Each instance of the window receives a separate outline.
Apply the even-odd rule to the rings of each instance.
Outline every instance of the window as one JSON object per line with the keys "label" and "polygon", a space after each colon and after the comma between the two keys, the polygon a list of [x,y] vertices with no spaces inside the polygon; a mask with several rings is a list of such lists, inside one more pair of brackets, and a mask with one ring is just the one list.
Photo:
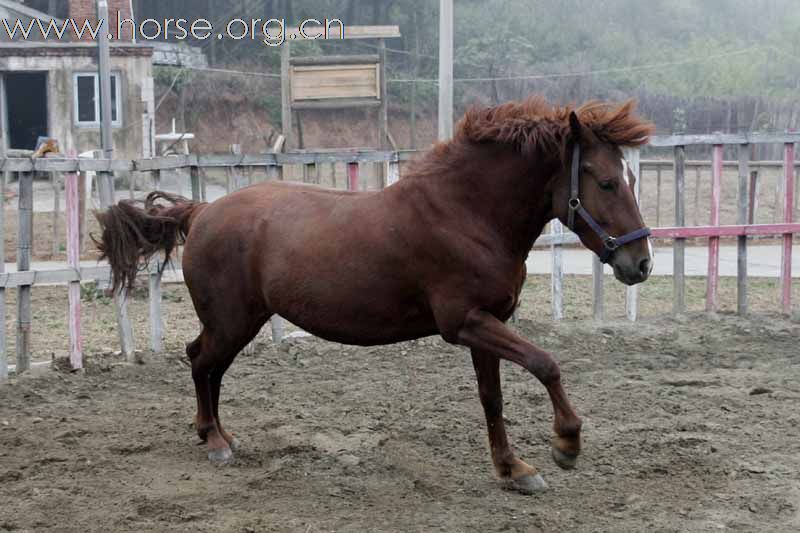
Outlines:
{"label": "window", "polygon": [[[75,111],[77,124],[83,126],[100,126],[100,91],[97,74],[76,74],[74,86],[75,102]],[[112,124],[116,126],[121,126],[121,111],[120,106],[121,102],[119,76],[115,74],[111,74],[111,90]]]}

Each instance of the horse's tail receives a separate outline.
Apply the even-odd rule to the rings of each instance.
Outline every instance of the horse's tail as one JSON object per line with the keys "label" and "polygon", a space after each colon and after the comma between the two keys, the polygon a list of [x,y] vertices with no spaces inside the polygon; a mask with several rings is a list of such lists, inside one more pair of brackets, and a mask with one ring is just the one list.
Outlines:
{"label": "horse's tail", "polygon": [[[160,191],[156,191],[149,194],[144,201],[124,200],[104,211],[94,213],[102,230],[100,239],[92,238],[101,253],[101,259],[107,259],[111,266],[114,290],[124,287],[131,288],[138,273],[141,258],[147,261],[158,252],[164,251],[166,263],[175,247],[185,242],[195,215],[209,204],[193,202],[183,197]],[[161,199],[166,203],[156,203]]]}

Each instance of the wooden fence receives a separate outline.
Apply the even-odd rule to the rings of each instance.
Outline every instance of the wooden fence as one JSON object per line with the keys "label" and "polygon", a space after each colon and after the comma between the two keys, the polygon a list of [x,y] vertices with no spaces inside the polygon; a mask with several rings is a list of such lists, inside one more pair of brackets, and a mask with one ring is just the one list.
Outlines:
{"label": "wooden fence", "polygon": [[[19,213],[17,252],[17,273],[4,273],[4,252],[0,248],[0,314],[5,317],[5,289],[17,288],[16,369],[18,373],[30,369],[31,291],[36,284],[68,284],[70,353],[72,368],[82,367],[80,288],[81,282],[109,280],[110,272],[108,266],[80,267],[78,172],[96,172],[101,207],[105,208],[114,202],[114,172],[149,172],[153,189],[160,189],[162,172],[188,169],[193,200],[200,201],[205,197],[204,170],[225,169],[229,176],[246,176],[234,181],[233,189],[253,182],[253,170],[263,168],[267,180],[283,180],[286,166],[302,165],[304,180],[320,183],[319,165],[345,163],[347,170],[346,187],[351,190],[362,190],[361,169],[366,164],[382,164],[383,187],[400,180],[401,162],[414,157],[412,152],[333,151],[322,152],[252,155],[187,155],[138,160],[70,159],[0,159],[0,169],[4,174],[15,173],[19,182]],[[685,312],[684,250],[687,238],[705,237],[709,239],[707,309],[714,312],[718,308],[719,258],[719,238],[725,236],[738,236],[738,310],[741,315],[747,313],[747,237],[755,235],[775,235],[783,238],[782,309],[788,314],[791,310],[791,261],[792,235],[800,230],[800,224],[793,223],[794,179],[794,144],[800,140],[800,134],[789,133],[784,135],[723,135],[656,137],[650,142],[653,146],[672,149],[675,178],[675,227],[655,228],[653,238],[674,240],[674,312]],[[55,176],[54,183],[64,182],[67,219],[67,269],[31,271],[31,249],[33,241],[33,180],[35,172],[49,172]],[[756,225],[748,222],[749,191],[749,145],[756,143],[780,143],[784,145],[784,221],[779,224]],[[713,145],[711,219],[708,226],[685,227],[685,147],[691,145]],[[726,144],[739,146],[738,225],[719,226],[721,176],[723,165],[723,148]],[[560,222],[551,223],[551,233],[540,238],[535,246],[549,246],[552,251],[552,312],[555,319],[563,318],[563,247],[577,243],[577,236],[564,232]],[[147,270],[149,301],[149,348],[155,352],[162,352],[161,275],[153,262]],[[124,292],[114,298],[121,349],[128,360],[135,357],[134,340]],[[595,257],[593,272],[594,318],[603,319],[603,268]],[[626,316],[635,321],[638,313],[638,287],[628,287],[626,298]],[[5,380],[8,374],[4,328],[0,328],[0,381]],[[626,156],[635,174],[640,174],[641,163],[638,150],[626,150]],[[281,339],[282,323],[276,319],[273,324],[273,339]],[[4,238],[4,217],[0,217],[0,243]],[[643,184],[641,178],[637,183],[637,196]]]}
{"label": "wooden fence", "polygon": [[[160,189],[162,172],[188,170],[193,200],[200,202],[205,196],[204,170],[223,169],[228,176],[228,191],[253,183],[253,170],[262,168],[267,180],[283,180],[285,167],[302,165],[304,181],[320,183],[319,167],[326,164],[345,163],[347,168],[346,189],[363,190],[361,167],[368,164],[382,164],[383,186],[390,185],[399,179],[401,155],[395,152],[351,151],[252,155],[232,154],[209,156],[186,155],[139,160],[69,159],[0,159],[0,170],[4,178],[12,174],[19,181],[18,210],[17,272],[9,273],[4,272],[4,249],[0,246],[0,314],[5,318],[6,289],[17,289],[16,372],[21,374],[31,367],[31,292],[34,285],[67,284],[68,290],[70,364],[77,369],[82,367],[80,284],[84,282],[110,280],[109,266],[81,267],[80,258],[78,172],[95,172],[101,208],[106,208],[114,202],[114,173],[119,172],[149,173],[153,189]],[[35,174],[43,172],[54,174],[54,184],[64,183],[67,220],[67,268],[39,271],[30,270],[33,238],[33,184]],[[163,332],[161,306],[161,274],[155,261],[147,267],[149,310],[149,348],[156,353],[163,350]],[[124,291],[114,297],[121,351],[129,361],[135,359],[135,347],[131,324],[127,311],[126,295]],[[0,328],[0,381],[6,380],[9,372],[4,328]],[[272,321],[273,338],[279,340],[283,333],[283,323],[277,319]],[[0,243],[5,239],[4,214],[0,218]]]}
{"label": "wooden fence", "polygon": [[[715,312],[719,309],[718,295],[719,279],[719,246],[721,237],[737,237],[737,310],[740,315],[747,315],[747,240],[753,236],[774,236],[782,238],[781,285],[781,309],[786,314],[791,313],[791,267],[793,234],[800,232],[800,224],[793,222],[795,187],[795,143],[800,142],[800,133],[788,133],[779,135],[731,134],[694,135],[655,137],[651,140],[651,146],[672,149],[673,157],[675,208],[675,226],[653,228],[653,239],[673,239],[673,311],[678,314],[686,311],[685,266],[685,241],[690,238],[708,238],[709,255],[706,294],[706,311]],[[751,144],[783,144],[784,158],[780,165],[783,170],[783,222],[771,224],[752,224],[753,205],[751,198],[752,185],[749,158]],[[707,145],[712,147],[710,218],[709,225],[686,227],[685,151],[687,146]],[[738,166],[737,225],[720,226],[721,194],[721,181],[723,169],[723,154],[725,146],[738,146]],[[580,242],[574,234],[564,234],[560,224],[555,221],[549,235],[539,239],[535,245],[550,245],[553,251],[552,297],[553,315],[556,319],[563,317],[561,247]],[[603,268],[595,256],[593,272],[593,317],[601,321],[604,315]],[[638,314],[638,287],[627,287],[626,304],[626,316],[633,322]],[[635,174],[640,175],[639,153],[635,150],[628,150],[626,156]],[[637,180],[638,189],[645,180]]]}

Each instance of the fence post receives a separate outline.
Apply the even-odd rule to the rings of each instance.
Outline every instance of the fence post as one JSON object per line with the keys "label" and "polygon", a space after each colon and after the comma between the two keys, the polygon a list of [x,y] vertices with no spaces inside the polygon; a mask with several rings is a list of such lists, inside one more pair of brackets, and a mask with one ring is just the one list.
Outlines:
{"label": "fence post", "polygon": [[276,181],[280,180],[280,167],[276,165],[267,165],[266,168],[266,179],[269,181]]}
{"label": "fence post", "polygon": [[60,185],[58,175],[54,172],[49,173],[54,196],[54,210],[52,218],[52,234],[53,238],[52,247],[52,254],[54,258],[59,255],[60,251],[59,241],[60,241],[59,225],[60,213]]}
{"label": "fence post", "polygon": [[305,163],[303,170],[303,182],[313,184],[319,184],[320,182],[318,171],[316,163]]}
{"label": "fence post", "polygon": [[695,167],[695,182],[694,215],[694,225],[696,226],[701,225],[699,211],[700,186],[701,184],[701,169],[699,165]]}
{"label": "fence post", "polygon": [[593,318],[597,321],[602,321],[604,317],[604,266],[597,255],[593,254],[592,259],[593,303]]}
{"label": "fence post", "polygon": [[759,189],[759,170],[754,170],[750,172],[749,197],[749,203],[748,224],[754,224],[757,216]]}
{"label": "fence post", "polygon": [[273,315],[270,321],[271,325],[273,343],[278,344],[282,341],[284,334],[284,322],[282,318],[277,315]]}
{"label": "fence post", "polygon": [[202,201],[203,196],[202,192],[202,188],[200,171],[199,167],[194,165],[190,167],[190,177],[192,196],[192,202],[198,202]]}
{"label": "fence post", "polygon": [[[6,307],[6,302],[5,285],[0,288],[0,324],[4,324],[0,329],[0,384],[8,380],[8,359],[6,351],[6,331],[5,327]],[[8,172],[0,170],[0,243],[5,243],[5,195]],[[0,275],[5,274],[5,246],[0,246]]]}
{"label": "fence post", "polygon": [[[17,268],[19,272],[30,270],[33,220],[33,172],[19,172],[19,176]],[[18,375],[30,370],[31,303],[31,285],[19,285],[17,293],[18,302],[17,331],[16,342],[17,361],[16,370]]]}
{"label": "fence post", "polygon": [[[720,238],[717,236],[709,237],[708,268],[707,279],[706,310],[710,312],[717,312],[718,306],[719,262]],[[719,227],[720,221],[721,182],[723,169],[723,145],[713,145],[712,170],[711,213],[710,225]]]}
{"label": "fence post", "polygon": [[551,243],[552,266],[551,277],[551,288],[552,310],[554,320],[563,320],[563,258],[562,254],[563,244],[560,242],[563,237],[563,224],[557,219],[551,220],[551,235],[553,239]]}
{"label": "fence post", "polygon": [[[785,210],[782,217],[781,209],[784,207],[781,203],[781,198],[785,198],[785,179],[782,179],[778,178],[775,183],[773,203],[773,215],[772,222],[776,223],[780,220],[785,217]],[[786,173],[785,168],[784,169],[784,178]]]}
{"label": "fence post", "polygon": [[[784,212],[784,222],[788,224],[792,224],[793,218],[794,194],[794,169],[795,147],[793,143],[786,143],[784,146]],[[792,269],[792,240],[793,236],[791,233],[783,234],[782,268],[781,283],[783,313],[788,315],[792,312],[791,301]]]}
{"label": "fence post", "polygon": [[[226,194],[230,194],[234,190],[238,189],[238,180],[239,180],[237,172],[239,168],[238,164],[231,167],[227,167],[226,172]],[[234,155],[241,155],[241,144],[230,144],[230,153]]]}
{"label": "fence post", "polygon": [[[738,213],[737,220],[740,225],[748,225],[748,211],[749,203],[748,194],[749,164],[750,146],[747,144],[741,144],[738,149],[738,156],[739,162],[738,166],[739,176],[738,207]],[[747,310],[747,235],[742,235],[737,237],[737,311],[740,316],[746,316]]]}
{"label": "fence post", "polygon": [[154,189],[156,190],[160,190],[161,188],[161,170],[157,169],[151,171],[151,177],[153,184]]}
{"label": "fence post", "polygon": [[386,187],[390,186],[398,182],[400,178],[400,169],[399,158],[388,162],[386,176]]}
{"label": "fence post", "polygon": [[[163,323],[161,306],[162,302],[161,283],[162,272],[157,259],[148,265],[148,294],[149,314],[150,336],[150,348],[155,353],[159,353],[163,351]],[[192,187],[192,192],[193,200],[198,201],[199,193],[199,181],[197,181],[198,187],[195,187],[196,167],[191,167]],[[161,170],[157,169],[151,171],[151,175],[155,189],[159,191],[161,184]]]}
{"label": "fence post", "polygon": [[[80,229],[79,214],[80,206],[78,181],[82,177],[77,173],[65,173],[64,178],[65,184],[67,260],[70,267],[80,273]],[[83,366],[82,361],[81,303],[81,284],[80,280],[69,282],[68,291],[68,322],[70,341],[69,357],[71,368],[80,370]]]}
{"label": "fence post", "polygon": [[[637,148],[628,148],[624,151],[626,159],[635,178],[634,195],[641,212],[641,194],[640,194],[642,182],[642,175],[640,163],[640,150]],[[638,312],[638,302],[639,288],[637,284],[636,286],[630,286],[626,288],[626,315],[629,321],[634,322],[637,320]],[[660,213],[660,200],[661,166],[658,167],[659,187],[659,205],[658,209]],[[627,169],[624,169],[626,180],[627,182]]]}
{"label": "fence post", "polygon": [[350,191],[359,191],[359,162],[351,162],[347,164],[348,181],[347,184],[349,186],[346,188]]}
{"label": "fence post", "polygon": [[[660,219],[661,203],[662,177],[662,169],[659,162],[657,169],[657,189],[656,212],[656,227],[661,227]],[[637,177],[639,172],[636,172]],[[637,178],[637,185],[639,181]]]}
{"label": "fence post", "polygon": [[150,337],[150,348],[155,353],[160,353],[163,349],[163,324],[161,308],[162,300],[161,284],[162,280],[162,270],[157,259],[148,265],[148,285],[149,307]]}
{"label": "fence post", "polygon": [[[127,305],[127,289],[123,287],[114,294],[114,299],[121,350],[125,358],[130,362],[135,362],[135,354],[132,327],[128,314]],[[113,205],[115,199],[113,175],[109,172],[105,171],[96,172],[96,177],[100,193],[101,209],[107,209]]]}
{"label": "fence post", "polygon": [[[673,245],[673,313],[677,315],[685,312],[685,238],[675,238]],[[676,146],[674,150],[675,180],[675,226],[680,227],[685,227],[685,162],[686,158],[684,146]]]}

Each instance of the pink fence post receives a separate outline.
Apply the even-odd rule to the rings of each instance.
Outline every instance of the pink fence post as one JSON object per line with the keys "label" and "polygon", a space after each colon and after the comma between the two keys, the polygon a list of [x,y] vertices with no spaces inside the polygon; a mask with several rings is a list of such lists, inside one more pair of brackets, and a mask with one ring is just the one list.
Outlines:
{"label": "pink fence post", "polygon": [[359,191],[359,162],[351,162],[347,164],[348,184],[348,191]]}
{"label": "pink fence post", "polygon": [[[68,317],[70,341],[70,364],[73,369],[82,369],[81,311],[80,276],[80,247],[79,214],[78,173],[64,173],[66,204],[67,255],[69,266],[78,272],[78,280],[69,282],[68,293]],[[75,158],[75,153],[71,152],[68,157]]]}
{"label": "pink fence post", "polygon": [[[794,198],[794,170],[795,148],[793,143],[786,143],[784,146],[784,177],[785,181],[784,188],[785,192],[784,205],[784,224],[791,224],[793,220]],[[784,314],[791,314],[792,258],[792,233],[785,233],[783,237],[782,266],[781,279],[782,305]]]}
{"label": "pink fence post", "polygon": [[[710,312],[716,312],[718,308],[719,262],[720,240],[718,236],[711,236],[709,240],[708,269],[707,278],[706,310]],[[715,226],[720,226],[720,215],[721,181],[723,169],[723,145],[713,145],[712,170],[711,211],[710,225]]]}

